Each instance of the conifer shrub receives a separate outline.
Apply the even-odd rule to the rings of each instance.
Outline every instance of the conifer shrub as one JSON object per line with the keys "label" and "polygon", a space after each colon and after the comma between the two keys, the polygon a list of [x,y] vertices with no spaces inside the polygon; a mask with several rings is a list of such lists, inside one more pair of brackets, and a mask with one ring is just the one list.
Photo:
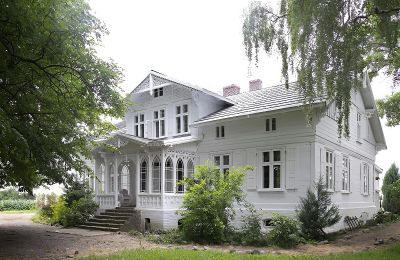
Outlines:
{"label": "conifer shrub", "polygon": [[300,223],[300,229],[303,236],[308,239],[321,239],[326,238],[326,233],[324,232],[324,228],[331,226],[339,222],[341,218],[338,207],[332,203],[331,198],[331,193],[328,192],[321,177],[318,182],[314,185],[316,189],[308,189],[305,197],[300,197],[300,202],[297,209],[297,216]]}

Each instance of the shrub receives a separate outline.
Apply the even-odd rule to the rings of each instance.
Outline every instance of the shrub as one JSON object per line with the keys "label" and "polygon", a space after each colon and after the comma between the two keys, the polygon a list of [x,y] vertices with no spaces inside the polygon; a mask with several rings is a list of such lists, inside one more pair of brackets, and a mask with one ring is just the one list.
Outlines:
{"label": "shrub", "polygon": [[389,212],[380,211],[376,213],[372,219],[368,220],[367,219],[366,225],[374,225],[388,223],[394,222],[400,219],[400,216],[396,214]]}
{"label": "shrub", "polygon": [[41,194],[37,196],[36,203],[37,208],[39,209],[35,216],[31,219],[35,222],[45,224],[51,224],[55,221],[53,219],[52,221],[53,215],[53,209],[54,205],[58,202],[58,198],[56,194],[52,193],[47,195],[45,194]]}
{"label": "shrub", "polygon": [[299,239],[297,221],[291,218],[277,214],[274,214],[272,218],[272,230],[268,234],[268,240],[271,244],[286,248],[292,247],[299,243]]}
{"label": "shrub", "polygon": [[31,195],[26,192],[19,192],[14,188],[10,188],[0,191],[0,201],[3,200],[33,200],[36,198],[32,195]]}
{"label": "shrub", "polygon": [[385,210],[396,214],[400,214],[400,180],[397,180],[397,181],[390,185],[386,187],[384,196],[384,200],[386,203]]}
{"label": "shrub", "polygon": [[185,239],[197,242],[216,243],[220,243],[226,239],[226,236],[230,229],[229,221],[233,219],[234,214],[233,203],[241,203],[244,199],[244,194],[242,187],[246,171],[252,168],[247,167],[241,168],[231,168],[229,173],[222,173],[219,169],[208,162],[206,165],[201,165],[196,167],[196,171],[193,175],[193,179],[187,179],[182,183],[187,187],[187,191],[184,196],[182,207],[182,231]]}
{"label": "shrub", "polygon": [[0,211],[17,210],[30,210],[35,208],[36,204],[34,200],[18,199],[9,199],[7,200],[0,200]]}
{"label": "shrub", "polygon": [[327,190],[321,177],[318,182],[315,184],[316,192],[309,188],[305,197],[300,198],[300,202],[297,211],[298,220],[300,221],[301,232],[304,237],[308,239],[317,239],[326,238],[326,234],[323,229],[327,227],[331,226],[335,224],[339,221],[341,217],[339,213],[338,207],[332,203],[331,198],[331,194]]}
{"label": "shrub", "polygon": [[394,162],[386,173],[384,178],[383,181],[382,188],[383,198],[382,207],[387,211],[393,211],[393,206],[392,208],[393,203],[397,203],[394,201],[390,201],[393,199],[397,199],[390,195],[393,195],[388,193],[390,189],[390,186],[400,179],[399,170],[399,169]]}
{"label": "shrub", "polygon": [[[178,229],[173,229],[166,231],[159,234],[150,234],[146,236],[147,240],[155,243],[164,244],[176,244],[176,243],[180,244],[185,242],[183,238],[183,236],[182,232]],[[137,232],[136,235],[137,237]]]}
{"label": "shrub", "polygon": [[242,244],[251,245],[260,245],[258,246],[266,245],[267,243],[265,235],[262,233],[261,228],[261,224],[262,220],[260,215],[257,212],[254,206],[249,204],[246,207],[249,213],[243,217],[242,218],[243,225],[242,225],[239,236],[240,241],[237,241]]}
{"label": "shrub", "polygon": [[68,215],[70,211],[70,210],[66,205],[65,200],[60,196],[56,204],[52,205],[51,208],[52,212],[51,217],[51,224],[61,224],[64,226],[65,226],[66,218]]}

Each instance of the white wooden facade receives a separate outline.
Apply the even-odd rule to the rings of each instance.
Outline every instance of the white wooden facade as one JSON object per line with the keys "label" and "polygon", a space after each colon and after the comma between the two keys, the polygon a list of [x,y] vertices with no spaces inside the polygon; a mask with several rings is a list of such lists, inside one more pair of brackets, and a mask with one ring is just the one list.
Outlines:
{"label": "white wooden facade", "polygon": [[[375,154],[386,147],[381,125],[377,116],[369,81],[365,79],[365,87],[353,93],[353,103],[350,115],[350,139],[338,138],[335,111],[328,101],[322,99],[314,105],[312,122],[307,122],[299,97],[279,86],[256,90],[232,96],[223,97],[201,88],[172,79],[152,70],[140,85],[133,90],[130,97],[134,104],[127,113],[122,128],[103,141],[111,143],[120,148],[114,153],[100,149],[94,150],[94,169],[98,180],[90,181],[102,210],[123,205],[134,205],[139,212],[142,223],[149,220],[153,229],[169,229],[177,226],[180,218],[178,211],[182,201],[184,188],[177,185],[177,180],[191,175],[195,165],[204,163],[208,160],[213,161],[223,169],[234,166],[253,165],[255,170],[247,173],[244,189],[248,199],[261,211],[266,221],[274,212],[292,216],[300,199],[320,176],[329,183],[328,188],[332,193],[334,202],[338,204],[342,215],[370,218],[379,210],[379,189],[378,180],[381,169],[375,165]],[[345,227],[342,220],[333,230]],[[239,215],[235,224],[240,226]]]}

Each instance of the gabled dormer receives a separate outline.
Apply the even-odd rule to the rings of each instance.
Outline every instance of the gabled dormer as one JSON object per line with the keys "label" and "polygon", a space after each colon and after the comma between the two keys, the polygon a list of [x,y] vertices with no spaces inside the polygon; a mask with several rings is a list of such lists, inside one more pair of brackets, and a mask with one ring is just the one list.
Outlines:
{"label": "gabled dormer", "polygon": [[233,105],[232,101],[222,96],[197,86],[179,81],[158,72],[152,70],[133,91],[129,94],[129,98],[134,104],[128,110],[125,117],[126,127],[126,134],[133,135],[141,138],[152,139],[166,139],[193,136],[197,136],[197,129],[191,127],[191,123],[205,116],[227,107]]}

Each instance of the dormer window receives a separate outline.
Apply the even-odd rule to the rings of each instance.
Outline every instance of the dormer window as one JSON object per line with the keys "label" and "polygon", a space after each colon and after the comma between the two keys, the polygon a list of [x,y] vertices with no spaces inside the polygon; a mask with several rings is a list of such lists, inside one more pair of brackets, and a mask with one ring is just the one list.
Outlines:
{"label": "dormer window", "polygon": [[154,96],[155,98],[163,96],[163,87],[159,88],[154,89]]}
{"label": "dormer window", "polygon": [[189,132],[188,123],[189,122],[188,117],[189,113],[187,104],[182,104],[184,105],[176,106],[176,134],[180,134],[187,133]]}

